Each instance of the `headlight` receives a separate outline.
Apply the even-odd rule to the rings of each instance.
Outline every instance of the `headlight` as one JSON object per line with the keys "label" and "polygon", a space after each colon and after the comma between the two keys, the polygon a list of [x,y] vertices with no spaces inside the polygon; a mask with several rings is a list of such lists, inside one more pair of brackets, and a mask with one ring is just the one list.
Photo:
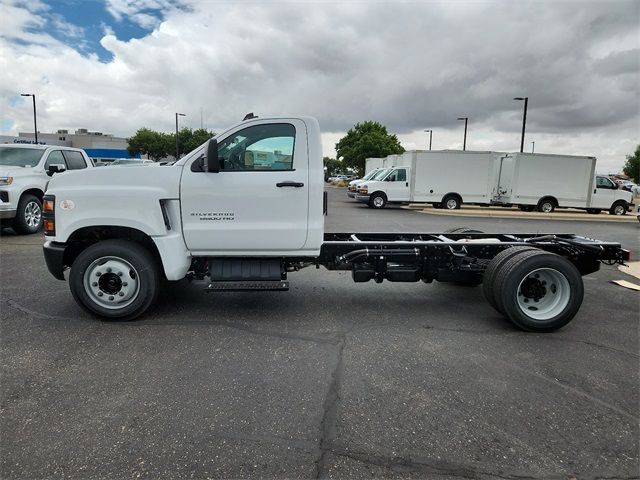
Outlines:
{"label": "headlight", "polygon": [[13,180],[13,177],[0,177],[0,185],[6,186],[12,184]]}

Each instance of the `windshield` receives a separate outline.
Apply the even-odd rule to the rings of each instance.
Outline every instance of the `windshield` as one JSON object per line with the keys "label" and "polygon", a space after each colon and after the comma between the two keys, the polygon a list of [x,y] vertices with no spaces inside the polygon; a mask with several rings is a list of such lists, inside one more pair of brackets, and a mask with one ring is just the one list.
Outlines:
{"label": "windshield", "polygon": [[33,167],[37,165],[45,150],[39,149],[15,148],[0,148],[0,165],[5,166]]}
{"label": "windshield", "polygon": [[381,170],[372,177],[371,180],[376,180],[374,181],[380,180],[391,170],[389,169],[383,169],[385,170]]}
{"label": "windshield", "polygon": [[379,171],[379,170],[375,169],[377,170],[373,170],[367,174],[361,179],[363,180],[368,180],[373,178]]}

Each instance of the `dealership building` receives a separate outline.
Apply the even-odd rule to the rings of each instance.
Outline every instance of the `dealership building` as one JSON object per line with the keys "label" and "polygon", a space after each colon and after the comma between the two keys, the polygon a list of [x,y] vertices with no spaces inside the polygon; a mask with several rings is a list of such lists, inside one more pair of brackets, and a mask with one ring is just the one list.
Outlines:
{"label": "dealership building", "polygon": [[[128,143],[126,138],[118,137],[100,132],[93,132],[81,127],[71,134],[68,130],[63,129],[59,130],[55,133],[46,133],[38,132],[38,143],[46,145],[57,145],[83,149],[87,154],[91,158],[96,162],[102,162],[106,163],[117,159],[130,158],[141,158],[139,154],[133,156],[128,153],[127,148]],[[12,136],[0,135],[0,143],[33,144],[35,140],[33,132],[21,132],[16,136]]]}

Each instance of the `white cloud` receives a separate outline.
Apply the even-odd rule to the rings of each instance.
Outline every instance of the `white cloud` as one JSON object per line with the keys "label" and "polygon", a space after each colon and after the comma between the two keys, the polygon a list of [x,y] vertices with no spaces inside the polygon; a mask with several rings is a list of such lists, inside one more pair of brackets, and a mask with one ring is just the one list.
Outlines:
{"label": "white cloud", "polygon": [[[434,128],[434,148],[460,148],[463,130],[457,116],[469,115],[468,149],[518,150],[523,105],[511,97],[530,96],[526,149],[534,139],[537,152],[597,155],[601,168],[618,169],[638,141],[640,95],[637,26],[638,2],[578,3],[571,2],[413,3],[377,3],[198,2],[180,10],[167,0],[108,0],[107,7],[116,20],[126,19],[155,28],[147,37],[126,41],[117,38],[106,24],[101,45],[114,55],[109,63],[101,63],[96,57],[84,55],[40,32],[41,25],[24,7],[6,6],[9,20],[1,23],[0,91],[3,116],[15,121],[13,129],[28,131],[33,118],[26,102],[11,106],[9,98],[23,90],[37,92],[40,130],[82,127],[128,136],[141,126],[172,131],[175,111],[188,114],[180,123],[198,128],[203,108],[205,126],[220,131],[252,111],[259,115],[308,114],[318,117],[325,132],[323,140],[326,154],[332,155],[335,142],[355,122],[371,119],[385,123],[406,145],[427,146],[423,128]],[[162,10],[162,22],[155,14]]]}

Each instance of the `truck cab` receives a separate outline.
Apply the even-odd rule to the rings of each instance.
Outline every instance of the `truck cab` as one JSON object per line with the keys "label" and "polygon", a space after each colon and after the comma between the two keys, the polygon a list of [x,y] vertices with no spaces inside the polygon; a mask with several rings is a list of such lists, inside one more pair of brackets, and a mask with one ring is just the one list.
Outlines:
{"label": "truck cab", "polygon": [[389,202],[410,202],[410,189],[411,167],[403,166],[397,166],[388,169],[383,175],[374,177],[374,179],[364,182],[358,186],[355,198],[360,202],[367,203],[369,207],[379,209],[384,208]]}
{"label": "truck cab", "polygon": [[591,199],[590,199],[588,211],[591,213],[599,213],[603,210],[607,210],[614,215],[625,215],[628,209],[628,206],[632,204],[633,196],[630,192],[620,189],[617,184],[607,177],[598,175],[594,179]]}

